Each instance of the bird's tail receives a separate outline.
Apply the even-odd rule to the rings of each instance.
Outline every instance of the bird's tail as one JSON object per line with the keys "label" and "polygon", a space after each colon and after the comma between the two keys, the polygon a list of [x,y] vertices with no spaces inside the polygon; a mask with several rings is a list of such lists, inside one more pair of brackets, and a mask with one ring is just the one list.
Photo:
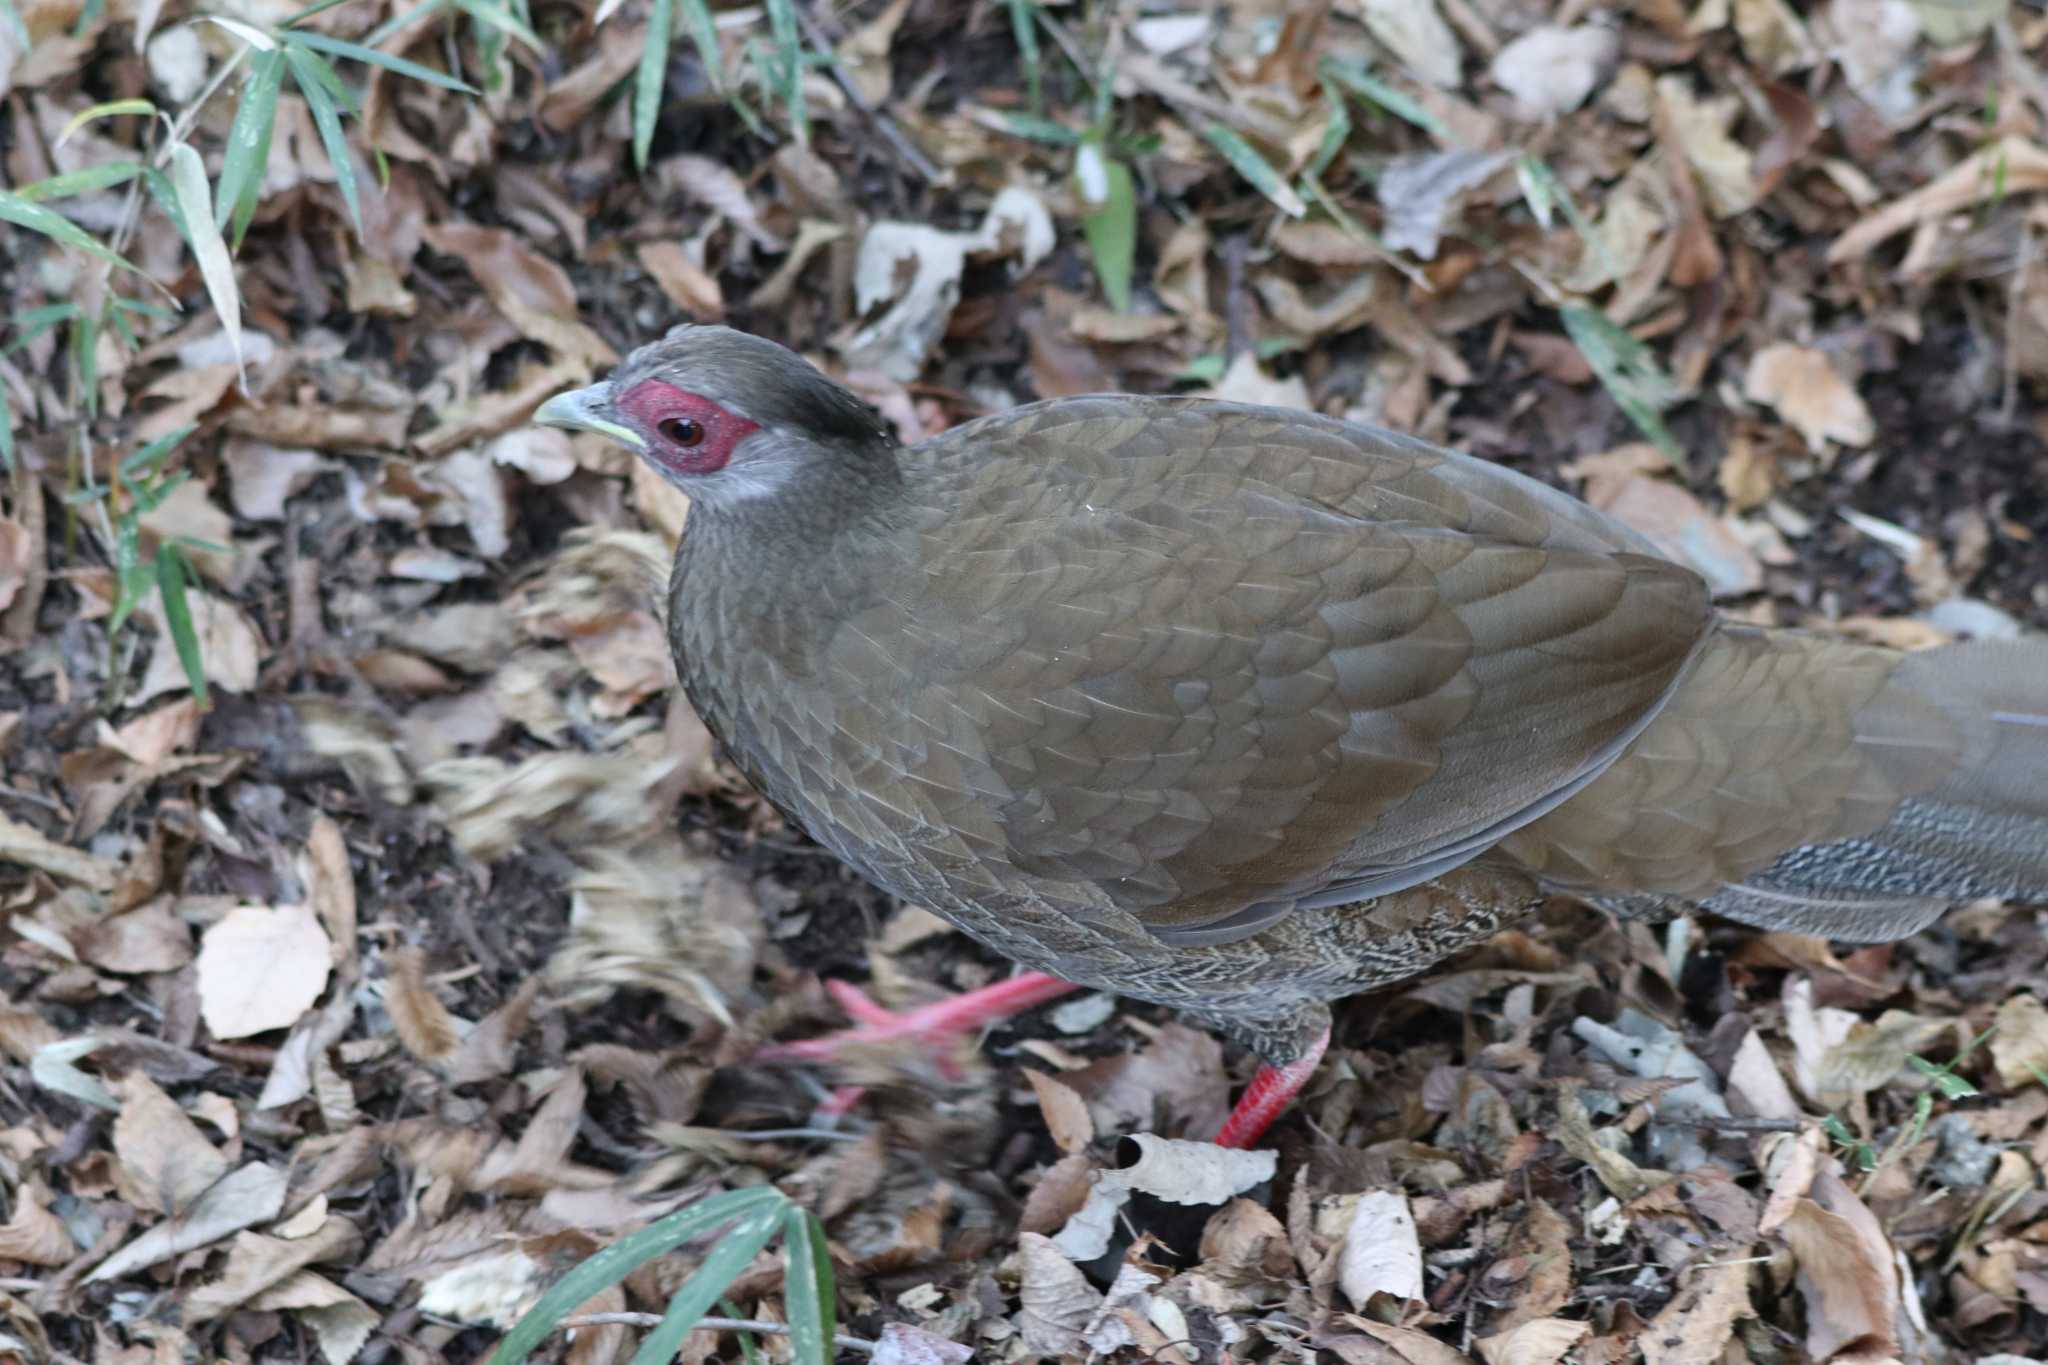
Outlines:
{"label": "bird's tail", "polygon": [[1511,840],[1509,851],[1554,885],[1623,907],[1687,901],[1759,928],[1881,942],[1914,933],[1956,903],[1981,897],[2048,902],[2048,641],[1974,642],[1907,654],[1797,633],[1729,629],[1713,642],[1665,711],[1597,783]]}
{"label": "bird's tail", "polygon": [[[1749,922],[1781,927],[1787,908],[1816,927],[1805,930],[1872,942],[1909,933],[1957,902],[1983,897],[2048,902],[2048,642],[1989,640],[1918,652],[1904,656],[1863,717],[1892,713],[1938,715],[1952,727],[1953,745],[1946,755],[1915,748],[1913,761],[1930,764],[1886,820],[1868,833],[1797,847],[1710,902],[1709,908]],[[1860,746],[1883,744],[1895,738],[1882,721],[1858,737]]]}

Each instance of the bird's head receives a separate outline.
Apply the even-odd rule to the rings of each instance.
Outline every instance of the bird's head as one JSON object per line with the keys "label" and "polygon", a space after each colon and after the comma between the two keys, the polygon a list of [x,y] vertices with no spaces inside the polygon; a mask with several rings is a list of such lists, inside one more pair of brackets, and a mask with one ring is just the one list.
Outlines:
{"label": "bird's head", "polygon": [[853,395],[795,354],[775,343],[723,326],[684,326],[633,352],[605,381],[552,397],[535,412],[536,422],[598,432],[629,448],[694,500],[713,507],[772,497],[799,484],[881,476],[893,470],[894,441],[885,424]]}

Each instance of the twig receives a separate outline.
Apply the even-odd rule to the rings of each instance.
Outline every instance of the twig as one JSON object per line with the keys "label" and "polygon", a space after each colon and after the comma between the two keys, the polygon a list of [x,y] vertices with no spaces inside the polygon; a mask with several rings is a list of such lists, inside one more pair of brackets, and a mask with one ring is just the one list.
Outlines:
{"label": "twig", "polygon": [[[888,114],[871,106],[839,62],[835,61],[830,66],[833,77],[848,99],[877,129],[899,158],[928,183],[942,186],[950,183],[950,177],[938,169],[907,137]],[[832,50],[831,42],[807,10],[798,7],[795,11],[800,25],[812,42],[828,53]]]}
{"label": "twig", "polygon": [[1685,1119],[1661,1118],[1657,1121],[1698,1129],[1732,1133],[1797,1133],[1805,1126],[1800,1120],[1785,1119],[1722,1117],[1704,1117]]}
{"label": "twig", "polygon": [[[565,1319],[559,1326],[566,1328],[606,1325],[619,1325],[651,1328],[660,1325],[664,1320],[660,1314],[628,1312],[601,1312]],[[714,1330],[749,1331],[765,1335],[787,1335],[791,1329],[786,1324],[757,1320],[720,1317],[703,1317],[696,1320],[696,1327]],[[876,1343],[860,1338],[835,1334],[834,1343],[836,1347],[872,1355],[878,1348]]]}

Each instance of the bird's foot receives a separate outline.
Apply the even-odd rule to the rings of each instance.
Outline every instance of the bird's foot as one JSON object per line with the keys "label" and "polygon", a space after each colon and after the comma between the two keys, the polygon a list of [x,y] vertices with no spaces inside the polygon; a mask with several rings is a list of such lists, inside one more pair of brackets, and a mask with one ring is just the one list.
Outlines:
{"label": "bird's foot", "polygon": [[1286,1110],[1312,1076],[1330,1042],[1330,1031],[1325,1027],[1302,1055],[1280,1067],[1263,1064],[1213,1140],[1218,1146],[1241,1149],[1250,1148],[1279,1115]]}
{"label": "bird's foot", "polygon": [[[862,1046],[905,1041],[926,1045],[972,1033],[986,1025],[1077,989],[1073,984],[1043,973],[1027,972],[976,990],[901,1012],[889,1010],[849,983],[829,980],[826,987],[854,1022],[854,1027],[812,1039],[766,1047],[754,1055],[761,1060],[830,1061]],[[938,1064],[952,1079],[958,1068],[941,1054]]]}

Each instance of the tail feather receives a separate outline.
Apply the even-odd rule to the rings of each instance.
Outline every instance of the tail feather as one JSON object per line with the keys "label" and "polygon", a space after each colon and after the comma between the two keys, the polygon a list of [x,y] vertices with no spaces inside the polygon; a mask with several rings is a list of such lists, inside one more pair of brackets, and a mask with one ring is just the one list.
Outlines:
{"label": "tail feather", "polygon": [[1957,902],[1983,897],[2048,902],[2048,640],[1973,642],[1908,655],[1792,633],[1728,631],[1667,709],[1599,783],[1503,846],[1551,884],[1607,899],[1617,892],[1670,903],[1689,903],[1757,927],[1863,941],[1891,940],[1914,933]]}

